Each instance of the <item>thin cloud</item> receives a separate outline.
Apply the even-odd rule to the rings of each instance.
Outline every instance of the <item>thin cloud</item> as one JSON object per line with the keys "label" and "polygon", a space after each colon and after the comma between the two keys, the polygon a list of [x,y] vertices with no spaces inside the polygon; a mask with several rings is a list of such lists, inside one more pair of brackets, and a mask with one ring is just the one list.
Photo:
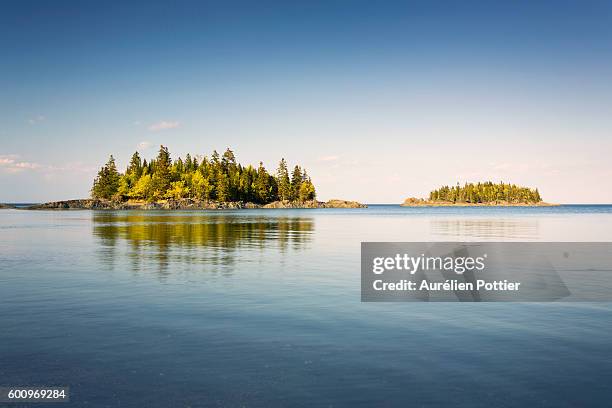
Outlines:
{"label": "thin cloud", "polygon": [[96,169],[79,162],[75,162],[67,163],[61,166],[57,166],[19,160],[20,156],[16,154],[11,154],[9,155],[0,155],[0,172],[15,174],[13,173],[20,173],[26,171],[44,171],[45,173],[54,172],[68,172],[72,173],[77,172],[81,172],[90,173]]}
{"label": "thin cloud", "polygon": [[339,158],[339,156],[335,155],[327,155],[329,156],[325,156],[319,157],[318,161],[325,162],[337,161]]}
{"label": "thin cloud", "polygon": [[28,123],[32,125],[45,120],[45,116],[41,115],[38,115],[38,116],[31,118],[28,121]]}
{"label": "thin cloud", "polygon": [[27,162],[18,162],[14,164],[14,167],[20,169],[37,169],[43,167],[43,166],[37,163]]}
{"label": "thin cloud", "polygon": [[137,144],[137,149],[141,150],[145,150],[151,147],[151,142],[147,141],[142,141]]}
{"label": "thin cloud", "polygon": [[154,131],[158,131],[177,128],[181,125],[178,121],[160,121],[149,126],[149,130]]}
{"label": "thin cloud", "polygon": [[15,155],[2,155],[4,156],[0,156],[0,166],[7,166],[11,165],[15,163]]}
{"label": "thin cloud", "polygon": [[10,173],[14,173],[19,172],[25,170],[33,170],[38,169],[44,167],[43,165],[37,163],[22,161],[17,160],[19,156],[13,154],[11,155],[0,155],[0,170]]}

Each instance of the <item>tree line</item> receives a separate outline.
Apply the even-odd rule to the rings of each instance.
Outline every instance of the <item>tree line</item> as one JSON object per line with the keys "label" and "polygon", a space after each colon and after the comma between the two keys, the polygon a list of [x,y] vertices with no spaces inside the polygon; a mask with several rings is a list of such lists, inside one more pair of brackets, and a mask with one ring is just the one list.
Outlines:
{"label": "tree line", "polygon": [[488,203],[498,201],[502,201],[510,203],[537,203],[543,201],[537,188],[532,189],[511,184],[489,182],[475,184],[471,183],[467,183],[463,186],[457,185],[453,187],[445,186],[430,192],[430,201],[438,201],[468,203]]}
{"label": "tree line", "polygon": [[200,161],[194,156],[187,154],[184,160],[180,158],[172,161],[167,147],[161,145],[156,158],[149,161],[142,160],[138,152],[134,153],[125,172],[121,174],[117,169],[115,158],[111,155],[108,161],[99,171],[91,189],[92,198],[124,201],[130,199],[153,201],[168,199],[190,198],[208,201],[230,202],[239,201],[264,204],[279,200],[304,201],[316,199],[315,188],[309,176],[300,166],[296,165],[290,175],[286,161],[282,159],[275,174],[269,174],[261,161],[256,169],[251,165],[243,166],[237,162],[234,153],[229,148],[220,156],[216,149],[209,158],[205,156]]}

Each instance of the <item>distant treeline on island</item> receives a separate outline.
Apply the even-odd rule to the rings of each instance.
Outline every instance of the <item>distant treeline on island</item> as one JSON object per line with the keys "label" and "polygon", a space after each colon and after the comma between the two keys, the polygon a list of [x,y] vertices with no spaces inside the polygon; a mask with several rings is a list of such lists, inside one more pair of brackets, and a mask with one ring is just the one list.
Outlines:
{"label": "distant treeline on island", "polygon": [[529,188],[501,182],[495,183],[489,181],[480,183],[467,183],[462,186],[458,184],[452,187],[444,186],[430,192],[429,199],[407,198],[403,205],[407,206],[422,205],[444,205],[448,204],[463,205],[547,205],[543,201],[537,188],[533,189]]}
{"label": "distant treeline on island", "polygon": [[489,181],[475,184],[471,183],[467,183],[462,186],[458,184],[454,187],[444,186],[436,190],[431,191],[429,198],[432,201],[462,202],[469,203],[487,203],[501,201],[512,203],[537,203],[542,201],[538,189],[532,189],[512,184],[506,184],[502,182],[497,184]]}
{"label": "distant treeline on island", "polygon": [[247,202],[265,204],[280,200],[299,201],[315,200],[316,195],[315,188],[309,176],[300,166],[296,165],[290,175],[285,159],[281,159],[275,175],[269,174],[261,161],[258,167],[244,166],[237,162],[234,153],[228,148],[221,157],[215,150],[209,158],[204,157],[200,160],[188,153],[184,160],[180,158],[172,161],[167,147],[161,146],[156,158],[149,161],[142,160],[138,152],[134,153],[125,172],[121,174],[117,169],[114,157],[111,155],[108,161],[99,171],[91,189],[92,198],[122,201],[133,199],[153,202],[161,200],[191,198],[207,201],[230,202]]}

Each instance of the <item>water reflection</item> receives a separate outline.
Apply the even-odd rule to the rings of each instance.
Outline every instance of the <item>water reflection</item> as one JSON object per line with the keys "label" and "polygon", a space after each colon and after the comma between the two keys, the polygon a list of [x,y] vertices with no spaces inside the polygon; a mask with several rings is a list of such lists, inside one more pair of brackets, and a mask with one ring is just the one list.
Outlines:
{"label": "water reflection", "polygon": [[207,270],[212,273],[231,274],[236,261],[246,262],[257,253],[266,251],[283,254],[288,251],[304,249],[311,240],[314,232],[314,221],[311,217],[295,216],[281,216],[197,213],[163,213],[93,212],[93,234],[100,242],[98,253],[106,265],[114,266],[118,256],[123,256],[122,250],[129,259],[134,271],[140,271],[155,264],[161,278],[168,276],[169,265],[205,265]]}
{"label": "water reflection", "polygon": [[460,240],[481,239],[517,239],[526,240],[537,239],[539,235],[539,227],[538,220],[524,219],[432,219],[430,224],[432,235],[436,235]]}

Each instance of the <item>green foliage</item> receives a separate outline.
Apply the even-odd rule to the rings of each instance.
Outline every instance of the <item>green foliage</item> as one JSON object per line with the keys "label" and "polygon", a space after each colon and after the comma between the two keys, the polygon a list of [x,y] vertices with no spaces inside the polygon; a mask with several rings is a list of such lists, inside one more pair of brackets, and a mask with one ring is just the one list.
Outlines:
{"label": "green foliage", "polygon": [[108,161],[100,170],[93,183],[91,192],[93,198],[102,199],[110,199],[115,197],[119,189],[120,176],[117,170],[114,157],[111,155]]}
{"label": "green foliage", "polygon": [[189,193],[190,189],[186,186],[183,180],[179,181],[171,182],[171,186],[169,190],[165,193],[166,198],[179,199],[187,197]]}
{"label": "green foliage", "polygon": [[[137,181],[142,175],[143,167],[141,159],[138,152],[135,152],[132,157],[126,171],[126,175],[130,177],[131,180]],[[145,163],[146,166],[146,160]]]}
{"label": "green foliage", "polygon": [[291,181],[291,189],[290,200],[298,200],[299,198],[300,188],[303,180],[303,176],[301,168],[297,164],[292,172]]}
{"label": "green foliage", "polygon": [[116,198],[120,200],[122,200],[128,197],[130,189],[130,179],[128,174],[124,174],[120,176],[118,190],[114,198]]}
{"label": "green foliage", "polygon": [[158,199],[163,198],[170,187],[170,184],[172,180],[171,175],[171,165],[172,165],[169,152],[167,147],[161,146],[157,157],[154,163],[154,168],[152,172],[153,176],[152,177],[154,199]]}
{"label": "green foliage", "polygon": [[212,198],[213,186],[208,178],[205,178],[200,171],[195,171],[191,178],[191,190],[193,193],[193,197],[198,199],[207,201]]}
{"label": "green foliage", "polygon": [[291,184],[288,171],[286,162],[284,157],[279,164],[277,172],[278,195],[281,200],[290,200],[292,196]]}
{"label": "green foliage", "polygon": [[302,201],[306,201],[315,199],[316,197],[315,187],[314,186],[310,179],[308,177],[308,179],[302,182],[300,187],[299,194],[299,200]]}
{"label": "green foliage", "polygon": [[230,186],[230,181],[228,176],[224,171],[219,171],[219,172],[216,178],[217,182],[216,191],[216,197],[218,201],[224,202],[231,201]]}
{"label": "green foliage", "polygon": [[437,201],[467,203],[486,203],[497,202],[520,203],[537,203],[543,201],[537,189],[533,190],[526,187],[517,186],[513,184],[506,184],[502,182],[497,184],[490,181],[476,184],[470,183],[466,183],[463,187],[458,184],[454,187],[444,186],[431,192],[429,197],[431,201]]}
{"label": "green foliage", "polygon": [[235,201],[253,202],[263,204],[278,200],[310,200],[316,197],[315,188],[310,179],[300,167],[296,165],[290,179],[286,162],[283,158],[275,175],[270,175],[261,162],[257,169],[250,165],[245,167],[238,163],[232,150],[228,149],[220,156],[215,150],[211,156],[210,160],[205,157],[199,159],[187,153],[184,160],[180,158],[172,161],[167,147],[161,146],[156,158],[150,161],[142,160],[138,152],[134,153],[124,174],[118,174],[113,156],[100,171],[92,189],[92,196],[96,198],[113,198],[123,200],[128,198],[152,201],[167,199],[191,198],[208,201],[215,200],[224,202]]}
{"label": "green foliage", "polygon": [[254,197],[256,202],[263,203],[273,201],[270,195],[271,190],[270,181],[270,177],[261,161],[258,169],[254,185]]}
{"label": "green foliage", "polygon": [[150,199],[153,197],[152,180],[151,175],[145,172],[128,194],[129,198],[142,199]]}

